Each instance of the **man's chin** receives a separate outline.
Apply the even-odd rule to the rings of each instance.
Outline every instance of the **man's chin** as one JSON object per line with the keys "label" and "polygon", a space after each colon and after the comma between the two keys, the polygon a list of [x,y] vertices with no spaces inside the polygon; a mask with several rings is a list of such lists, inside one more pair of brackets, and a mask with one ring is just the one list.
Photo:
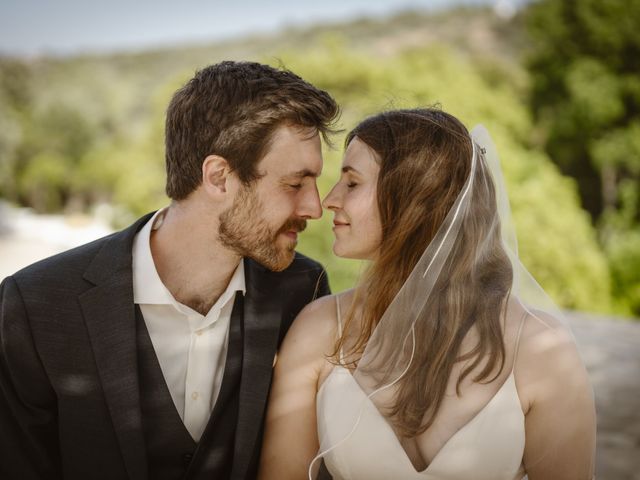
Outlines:
{"label": "man's chin", "polygon": [[291,252],[281,258],[279,262],[272,268],[272,271],[279,272],[284,270],[290,266],[294,259],[295,255],[295,251],[292,250]]}
{"label": "man's chin", "polygon": [[290,252],[282,252],[276,257],[271,257],[267,258],[261,257],[252,257],[253,261],[254,260],[269,270],[275,272],[279,272],[284,270],[291,265],[295,256],[295,251],[291,250]]}

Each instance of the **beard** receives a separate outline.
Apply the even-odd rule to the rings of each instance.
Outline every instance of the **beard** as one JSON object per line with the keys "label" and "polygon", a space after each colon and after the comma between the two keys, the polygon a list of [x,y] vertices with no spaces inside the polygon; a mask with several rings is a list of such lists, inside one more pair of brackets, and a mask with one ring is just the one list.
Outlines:
{"label": "beard", "polygon": [[278,228],[271,227],[264,218],[264,208],[253,188],[244,186],[238,193],[231,207],[219,215],[219,241],[226,247],[244,257],[249,257],[272,271],[282,271],[290,265],[294,258],[296,241],[288,241],[284,246],[280,237],[283,232],[291,231],[302,232],[306,227],[306,220],[299,218],[290,218]]}

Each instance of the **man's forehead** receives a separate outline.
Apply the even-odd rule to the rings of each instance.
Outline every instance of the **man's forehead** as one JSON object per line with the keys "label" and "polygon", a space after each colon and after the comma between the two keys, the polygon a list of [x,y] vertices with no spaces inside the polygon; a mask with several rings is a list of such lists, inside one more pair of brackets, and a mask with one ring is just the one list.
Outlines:
{"label": "man's forehead", "polygon": [[257,165],[258,169],[267,174],[272,173],[282,177],[304,178],[309,177],[318,177],[322,170],[321,144],[318,130],[304,127],[290,126],[285,125],[278,128],[271,141],[267,152]]}
{"label": "man's forehead", "polygon": [[273,132],[269,141],[269,146],[272,147],[276,145],[293,141],[304,142],[312,142],[319,138],[319,132],[317,128],[285,123],[278,126]]}

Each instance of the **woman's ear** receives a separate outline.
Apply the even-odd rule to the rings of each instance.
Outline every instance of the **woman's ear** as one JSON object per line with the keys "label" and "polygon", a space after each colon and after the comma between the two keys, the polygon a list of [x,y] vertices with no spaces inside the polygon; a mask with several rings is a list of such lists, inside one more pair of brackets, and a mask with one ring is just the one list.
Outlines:
{"label": "woman's ear", "polygon": [[231,171],[229,164],[225,158],[217,155],[209,155],[204,159],[202,166],[202,185],[205,191],[210,195],[217,196],[226,194],[229,186],[228,184]]}

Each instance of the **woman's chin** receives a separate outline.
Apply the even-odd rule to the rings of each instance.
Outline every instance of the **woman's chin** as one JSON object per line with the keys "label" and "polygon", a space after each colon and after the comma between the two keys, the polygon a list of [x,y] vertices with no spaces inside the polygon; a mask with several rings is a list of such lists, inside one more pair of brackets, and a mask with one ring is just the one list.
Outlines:
{"label": "woman's chin", "polygon": [[368,259],[361,255],[362,252],[355,251],[344,247],[335,242],[332,249],[333,253],[338,257],[346,259],[359,260],[364,260]]}
{"label": "woman's chin", "polygon": [[336,240],[333,245],[332,250],[334,254],[338,257],[343,258],[351,258],[345,250],[345,249],[340,246]]}

